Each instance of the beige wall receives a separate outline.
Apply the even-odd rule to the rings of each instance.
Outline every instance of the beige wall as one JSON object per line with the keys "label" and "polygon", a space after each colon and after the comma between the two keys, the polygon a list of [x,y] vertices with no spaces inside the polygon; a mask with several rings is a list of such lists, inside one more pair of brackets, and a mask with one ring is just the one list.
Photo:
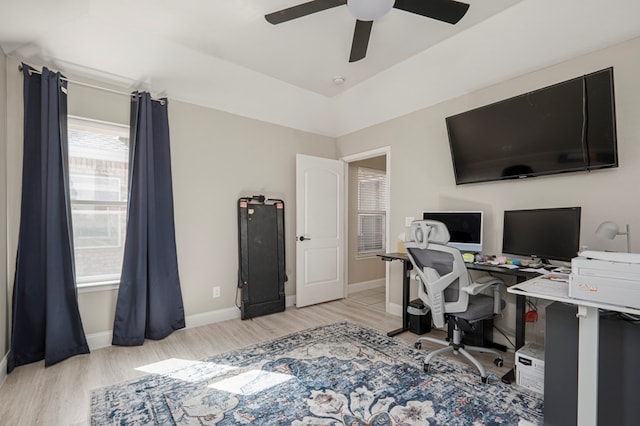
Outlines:
{"label": "beige wall", "polygon": [[[480,91],[338,138],[339,156],[345,156],[385,146],[391,146],[391,223],[390,236],[404,232],[404,216],[418,217],[424,209],[482,209],[485,213],[485,252],[496,254],[501,251],[502,217],[504,209],[534,208],[562,206],[582,206],[581,244],[597,249],[625,250],[625,239],[620,237],[613,241],[597,239],[594,234],[597,225],[604,220],[611,220],[620,224],[630,224],[631,232],[640,232],[640,193],[637,186],[640,179],[640,86],[638,81],[640,74],[640,39],[636,39],[498,84]],[[533,178],[521,180],[455,186],[445,123],[445,117],[610,66],[614,66],[618,143],[620,167],[616,169]],[[395,304],[401,304],[401,265],[390,262],[390,301]],[[513,305],[510,297],[505,328],[513,328]],[[640,239],[632,237],[632,251],[640,252]]]}
{"label": "beige wall", "polygon": [[[186,316],[235,307],[237,279],[237,198],[258,193],[285,201],[286,270],[289,280],[286,284],[287,296],[295,293],[295,154],[300,153],[336,159],[335,140],[210,109],[170,100],[169,105],[174,202],[178,261]],[[127,96],[69,84],[69,114],[117,123],[129,124],[129,100]],[[117,290],[80,292],[78,300],[86,334],[111,331]],[[19,219],[21,144],[21,130],[19,126],[10,126],[9,163],[9,251],[15,253]],[[9,57],[8,76],[11,120],[22,123],[21,77],[17,70],[19,61]],[[221,286],[221,298],[212,299],[212,286]]]}
{"label": "beige wall", "polygon": [[[237,280],[237,199],[242,196],[260,194],[285,200],[286,271],[289,278],[285,288],[287,296],[295,293],[295,154],[300,153],[336,159],[335,140],[188,104],[174,102],[169,105],[172,147],[175,213],[179,265],[185,305],[188,314],[211,311],[234,306]],[[213,286],[221,286],[221,298],[213,300],[211,296]]]}
{"label": "beige wall", "polygon": [[[234,307],[237,266],[236,200],[241,196],[259,193],[286,200],[287,295],[293,294],[295,286],[294,242],[295,180],[295,154],[300,153],[335,158],[389,146],[391,150],[390,236],[404,233],[404,216],[418,217],[424,209],[482,209],[485,213],[485,253],[500,253],[502,212],[508,209],[582,205],[582,244],[595,249],[624,250],[625,238],[608,241],[598,240],[592,232],[602,220],[612,220],[620,224],[629,223],[632,231],[640,229],[640,198],[636,187],[640,177],[640,86],[637,82],[640,74],[640,38],[501,83],[480,91],[339,138],[336,147],[335,140],[171,100],[169,106],[178,256],[186,313],[190,315]],[[444,120],[447,116],[603,68],[614,65],[620,167],[615,169],[511,181],[455,186]],[[21,146],[22,134],[22,80],[17,70],[18,60],[8,57],[5,77],[4,54],[0,57],[0,144],[3,140],[4,81],[6,77],[6,151],[0,150],[6,159],[6,197],[0,197],[6,203],[7,255],[0,263],[0,318],[6,318],[6,277],[13,277],[19,220]],[[69,110],[71,114],[120,123],[128,123],[128,97],[70,85]],[[111,330],[116,292],[112,290],[80,294],[81,313],[87,334]],[[390,262],[391,303],[399,305],[401,290],[401,264]],[[510,298],[504,327],[513,329],[513,305]],[[0,328],[0,348],[6,354],[6,319]],[[222,297],[214,300],[211,296],[213,286],[222,286]],[[632,238],[632,251],[640,252],[640,240]],[[0,207],[0,232],[4,231],[4,209]]]}
{"label": "beige wall", "polygon": [[386,168],[386,156],[382,156],[358,161],[349,163],[348,178],[349,179],[348,186],[349,199],[348,214],[348,284],[362,283],[377,280],[383,280],[385,277],[385,267],[384,262],[374,255],[362,258],[358,258],[357,253],[357,234],[358,230],[357,223],[357,196],[358,192],[357,171],[358,167],[364,167],[384,171]]}
{"label": "beige wall", "polygon": [[6,57],[0,48],[0,240],[2,243],[0,245],[0,360],[2,360],[8,351],[9,322],[8,313],[7,280],[8,282],[7,268],[6,207],[7,207],[6,190],[6,111],[7,104],[6,87],[6,76],[7,64]]}

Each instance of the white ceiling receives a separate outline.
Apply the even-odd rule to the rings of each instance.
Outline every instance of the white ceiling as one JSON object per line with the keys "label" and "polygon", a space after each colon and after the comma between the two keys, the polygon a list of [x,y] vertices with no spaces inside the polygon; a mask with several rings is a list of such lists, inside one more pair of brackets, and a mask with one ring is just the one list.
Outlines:
{"label": "white ceiling", "polygon": [[[0,0],[0,48],[34,65],[43,64],[67,73],[135,89],[143,88],[169,97],[319,134],[339,136],[536,69],[640,35],[640,1],[631,0],[460,0],[471,4],[467,15],[455,26],[395,9],[374,23],[366,59],[351,64],[348,60],[355,20],[344,5],[275,26],[266,22],[263,15],[304,2],[306,0],[109,0]],[[338,87],[331,80],[339,74],[347,81]]]}

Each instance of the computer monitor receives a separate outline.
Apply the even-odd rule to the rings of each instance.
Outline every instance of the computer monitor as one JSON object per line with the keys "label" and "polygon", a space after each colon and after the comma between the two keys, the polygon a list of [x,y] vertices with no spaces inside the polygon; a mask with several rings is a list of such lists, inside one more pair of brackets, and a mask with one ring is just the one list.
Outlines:
{"label": "computer monitor", "polygon": [[448,245],[457,248],[462,251],[469,252],[481,252],[483,240],[483,211],[423,211],[422,215],[423,220],[433,220],[442,222],[446,225],[450,234],[450,240]]}
{"label": "computer monitor", "polygon": [[564,208],[554,208],[504,211],[503,243],[502,252],[508,254],[538,258],[544,261],[552,260],[569,261],[576,256],[579,250],[581,207],[568,207]]}

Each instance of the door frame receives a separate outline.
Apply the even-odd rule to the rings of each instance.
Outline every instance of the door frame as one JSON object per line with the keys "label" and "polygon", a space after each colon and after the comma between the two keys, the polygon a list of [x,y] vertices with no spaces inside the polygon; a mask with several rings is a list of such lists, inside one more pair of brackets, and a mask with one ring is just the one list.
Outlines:
{"label": "door frame", "polygon": [[[387,193],[386,206],[387,204],[385,229],[386,235],[386,252],[391,252],[390,230],[391,206],[390,202],[391,182],[391,146],[386,146],[362,152],[344,156],[340,158],[345,164],[345,181],[344,200],[345,206],[349,206],[349,192],[348,188],[349,178],[348,164],[357,161],[385,155],[386,165]],[[389,313],[390,304],[389,289],[390,283],[389,276],[390,262],[385,262],[385,312]],[[349,252],[347,248],[344,254],[345,294],[346,298],[348,295],[348,258]],[[349,231],[348,227],[349,217],[348,207],[345,211],[345,246],[348,247],[349,243]]]}

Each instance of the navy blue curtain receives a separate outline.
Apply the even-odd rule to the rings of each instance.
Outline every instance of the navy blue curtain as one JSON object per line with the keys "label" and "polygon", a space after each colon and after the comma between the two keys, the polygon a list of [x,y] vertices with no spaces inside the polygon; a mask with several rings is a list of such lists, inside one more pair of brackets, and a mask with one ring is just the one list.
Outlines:
{"label": "navy blue curtain", "polygon": [[184,311],[178,271],[175,237],[167,100],[152,100],[148,92],[134,92],[131,104],[131,133],[129,191],[127,229],[122,272],[115,314],[112,344],[130,346],[143,344],[145,338],[157,340],[165,337],[175,330],[185,327]]}
{"label": "navy blue curtain", "polygon": [[71,356],[89,352],[78,308],[75,277],[67,160],[67,138],[66,83],[61,80],[61,75],[44,68],[41,75],[34,73],[32,68],[23,63],[24,85],[24,143],[21,212],[15,279],[13,288],[11,345],[8,361],[7,371],[11,372],[15,367],[44,359],[47,367]]}

